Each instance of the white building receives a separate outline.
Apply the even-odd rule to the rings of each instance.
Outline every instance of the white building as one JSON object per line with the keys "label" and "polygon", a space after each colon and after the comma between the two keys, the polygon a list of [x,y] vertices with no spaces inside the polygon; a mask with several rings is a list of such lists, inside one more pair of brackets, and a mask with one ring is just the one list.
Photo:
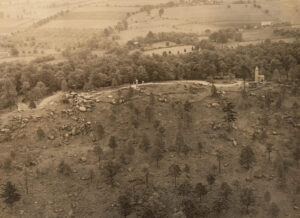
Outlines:
{"label": "white building", "polygon": [[271,26],[272,24],[272,22],[270,21],[262,21],[261,24],[262,28],[263,27]]}

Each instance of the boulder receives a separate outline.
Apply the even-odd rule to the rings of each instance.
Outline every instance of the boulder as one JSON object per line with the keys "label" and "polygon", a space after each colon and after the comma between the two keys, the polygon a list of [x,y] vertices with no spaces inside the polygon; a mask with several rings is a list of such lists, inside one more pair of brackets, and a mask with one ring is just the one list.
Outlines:
{"label": "boulder", "polygon": [[48,138],[50,140],[54,140],[55,138],[55,136],[53,135],[49,135]]}
{"label": "boulder", "polygon": [[77,128],[75,127],[73,127],[71,133],[73,136],[77,135]]}
{"label": "boulder", "polygon": [[81,157],[80,160],[82,162],[86,162],[87,160],[87,158],[85,157]]}
{"label": "boulder", "polygon": [[85,106],[80,106],[79,109],[79,111],[84,112],[88,111],[87,110]]}

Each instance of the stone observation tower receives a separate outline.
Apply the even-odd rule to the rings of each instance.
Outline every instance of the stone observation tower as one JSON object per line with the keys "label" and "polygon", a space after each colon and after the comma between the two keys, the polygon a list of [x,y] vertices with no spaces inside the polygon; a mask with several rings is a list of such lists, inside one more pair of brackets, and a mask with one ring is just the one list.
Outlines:
{"label": "stone observation tower", "polygon": [[254,75],[255,77],[255,82],[264,82],[264,75],[260,75],[259,70],[258,66],[257,68],[256,66]]}

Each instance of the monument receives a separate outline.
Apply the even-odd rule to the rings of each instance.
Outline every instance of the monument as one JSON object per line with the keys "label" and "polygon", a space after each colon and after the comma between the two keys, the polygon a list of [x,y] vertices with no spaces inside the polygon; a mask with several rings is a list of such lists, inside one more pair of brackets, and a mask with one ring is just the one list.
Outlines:
{"label": "monument", "polygon": [[254,75],[255,79],[256,84],[257,83],[264,82],[264,75],[260,75],[259,70],[260,69],[256,66]]}

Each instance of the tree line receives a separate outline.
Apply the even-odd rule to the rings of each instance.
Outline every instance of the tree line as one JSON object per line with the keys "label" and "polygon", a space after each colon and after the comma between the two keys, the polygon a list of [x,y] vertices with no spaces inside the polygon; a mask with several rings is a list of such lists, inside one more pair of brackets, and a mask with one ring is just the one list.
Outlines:
{"label": "tree line", "polygon": [[91,90],[96,88],[133,83],[137,79],[141,81],[149,82],[186,79],[187,80],[204,80],[218,76],[233,75],[236,77],[246,79],[253,79],[253,71],[257,65],[268,81],[274,79],[279,80],[287,79],[295,81],[300,79],[300,42],[296,41],[290,44],[282,42],[271,42],[267,41],[258,45],[251,45],[243,47],[216,49],[213,46],[207,49],[207,43],[200,42],[198,46],[203,49],[187,54],[162,56],[158,55],[143,55],[139,52],[130,53],[127,47],[114,47],[105,55],[100,57],[94,54],[88,49],[83,49],[67,55],[67,61],[56,63],[51,63],[36,61],[28,63],[2,63],[0,66],[0,95],[1,103],[0,108],[10,107],[14,103],[17,96],[23,96],[28,100],[36,100],[54,92],[60,90]]}

